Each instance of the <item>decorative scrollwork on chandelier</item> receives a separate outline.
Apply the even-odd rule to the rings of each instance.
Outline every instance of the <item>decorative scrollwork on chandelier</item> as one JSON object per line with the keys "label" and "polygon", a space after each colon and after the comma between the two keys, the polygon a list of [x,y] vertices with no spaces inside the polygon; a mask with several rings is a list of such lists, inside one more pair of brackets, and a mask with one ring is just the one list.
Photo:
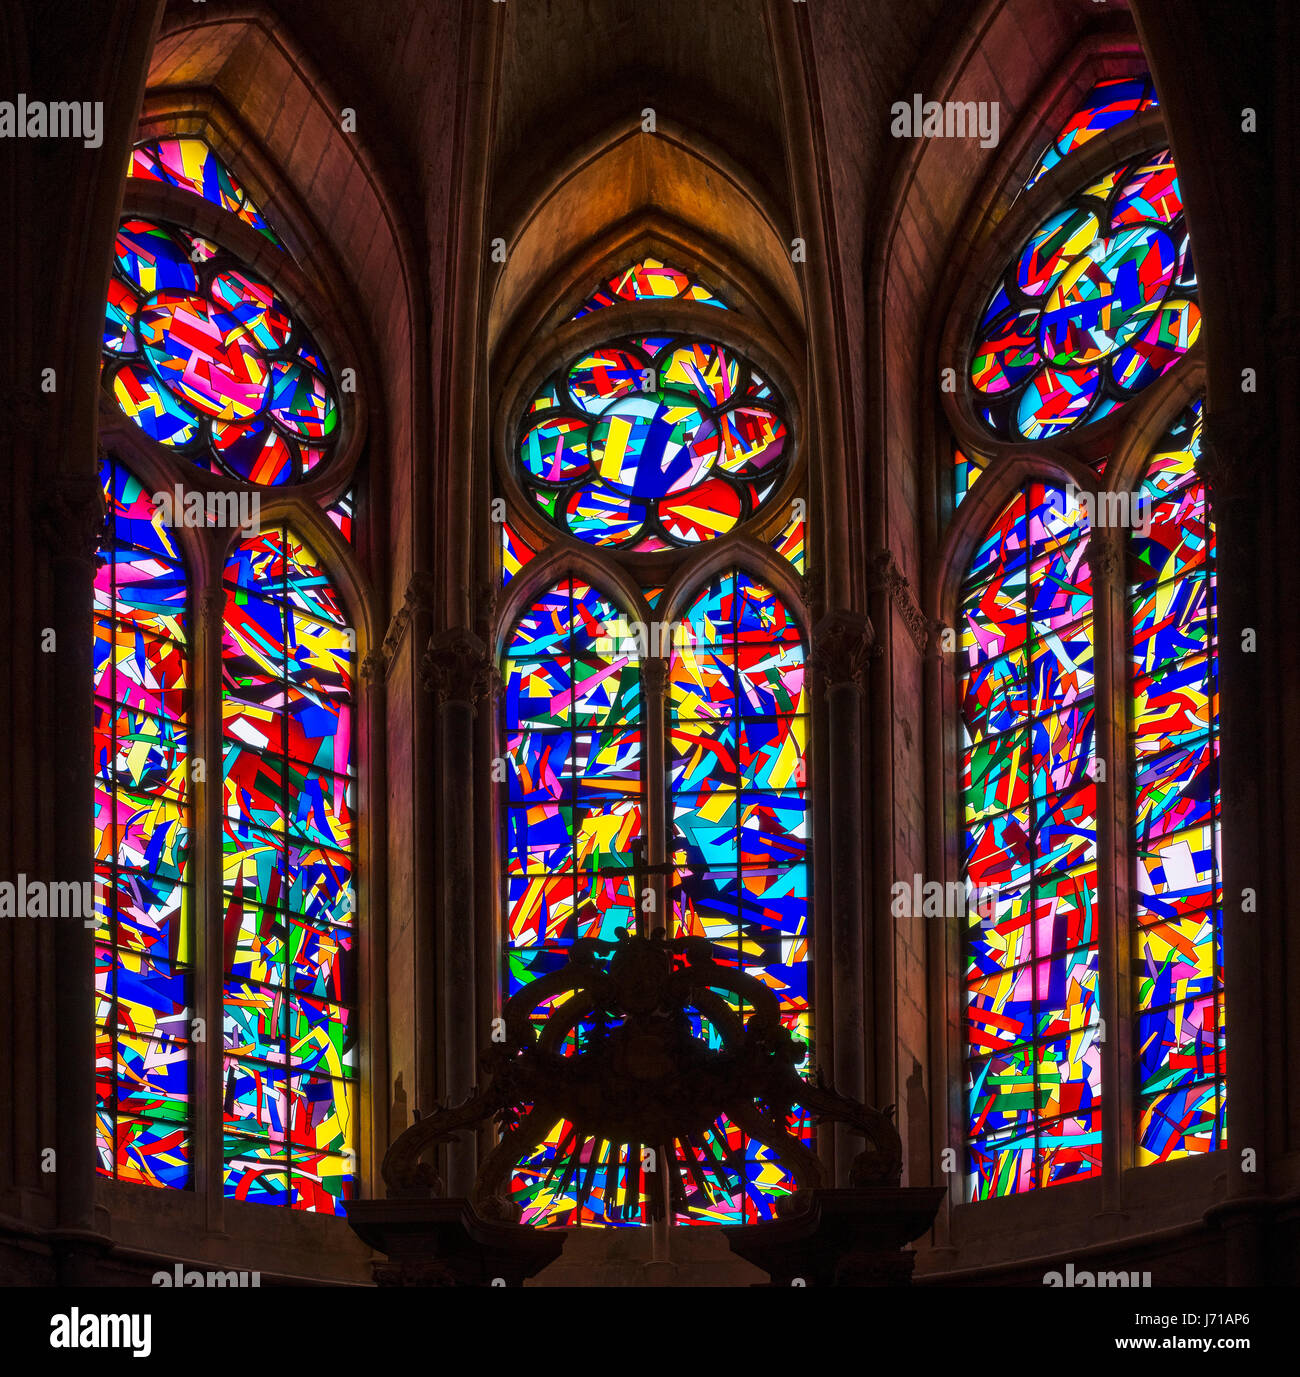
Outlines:
{"label": "decorative scrollwork on chandelier", "polygon": [[[778,1000],[760,980],[716,961],[710,943],[700,938],[637,937],[619,929],[619,941],[578,940],[565,966],[528,984],[509,1000],[503,1011],[504,1040],[489,1044],[481,1060],[487,1083],[458,1106],[441,1107],[406,1130],[392,1145],[381,1167],[390,1198],[440,1195],[441,1183],[423,1154],[434,1145],[495,1119],[502,1136],[478,1172],[471,1199],[480,1216],[505,1220],[519,1217],[508,1191],[512,1173],[559,1121],[569,1125],[549,1168],[555,1190],[573,1193],[580,1207],[597,1190],[630,1218],[644,1192],[652,1217],[659,1217],[711,1172],[721,1190],[732,1167],[724,1161],[704,1161],[689,1147],[721,1114],[770,1151],[801,1191],[829,1186],[822,1161],[789,1130],[793,1106],[820,1121],[841,1121],[865,1137],[867,1146],[850,1165],[852,1186],[897,1186],[901,1173],[901,1141],[889,1111],[872,1109],[798,1073],[799,1046],[781,1023]],[[592,1143],[610,1145],[606,1154],[583,1150]]]}

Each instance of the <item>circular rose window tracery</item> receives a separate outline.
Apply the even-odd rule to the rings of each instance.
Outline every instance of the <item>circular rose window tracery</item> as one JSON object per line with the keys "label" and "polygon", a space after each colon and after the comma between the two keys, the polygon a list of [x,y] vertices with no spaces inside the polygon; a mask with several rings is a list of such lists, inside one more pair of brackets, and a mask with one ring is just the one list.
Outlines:
{"label": "circular rose window tracery", "polygon": [[118,227],[103,339],[106,381],[123,412],[152,439],[182,453],[210,471],[272,487],[300,481],[325,460],[336,441],[339,420],[336,394],[315,342],[270,287],[240,261],[205,239],[143,219],[128,218]]}
{"label": "circular rose window tracery", "polygon": [[1045,439],[1111,414],[1161,375],[1196,341],[1201,322],[1178,178],[1168,149],[1116,167],[1037,227],[1008,266],[987,305],[974,335],[970,374],[978,414],[995,437],[1010,441]]}
{"label": "circular rose window tracery", "polygon": [[698,337],[640,336],[604,344],[578,354],[537,390],[519,426],[515,470],[529,496],[556,527],[592,545],[647,551],[689,547],[725,534],[756,513],[784,476],[789,438],[784,409],[773,388],[734,348]]}

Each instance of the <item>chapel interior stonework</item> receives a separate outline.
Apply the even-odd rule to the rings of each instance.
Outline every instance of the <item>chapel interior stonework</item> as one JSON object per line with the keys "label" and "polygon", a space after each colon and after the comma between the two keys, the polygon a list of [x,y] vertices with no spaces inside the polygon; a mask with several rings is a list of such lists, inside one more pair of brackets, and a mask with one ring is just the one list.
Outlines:
{"label": "chapel interior stonework", "polygon": [[0,29],[3,329],[0,734],[0,1283],[10,1287],[150,1287],[161,1270],[256,1273],[262,1287],[1039,1287],[1054,1273],[1146,1273],[1156,1289],[1300,1284],[1300,624],[1297,357],[1298,7],[1286,0],[318,0],[12,0]]}

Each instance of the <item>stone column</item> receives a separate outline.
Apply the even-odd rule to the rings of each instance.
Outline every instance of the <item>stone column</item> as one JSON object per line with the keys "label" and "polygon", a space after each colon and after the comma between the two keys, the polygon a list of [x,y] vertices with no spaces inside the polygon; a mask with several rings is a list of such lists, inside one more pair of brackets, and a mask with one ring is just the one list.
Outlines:
{"label": "stone column", "polygon": [[[1223,1215],[1228,1285],[1260,1284],[1263,1253],[1260,1216],[1254,1207],[1269,1190],[1269,1136],[1267,1108],[1271,1090],[1268,1059],[1270,962],[1281,963],[1285,950],[1283,905],[1271,894],[1260,851],[1261,827],[1272,831],[1268,766],[1261,713],[1264,664],[1279,665],[1278,627],[1261,595],[1257,565],[1261,529],[1257,475],[1268,472],[1269,447],[1253,413],[1244,406],[1234,411],[1206,411],[1199,470],[1209,485],[1209,500],[1216,531],[1220,709],[1221,867],[1224,966],[1228,982],[1228,1053],[1231,1087],[1228,1099],[1227,1208]],[[1242,647],[1244,630],[1254,630],[1257,644],[1250,652]],[[1254,1171],[1243,1171],[1243,1149],[1254,1150]],[[1254,891],[1253,911],[1243,911],[1243,890]],[[1279,681],[1269,687],[1270,694],[1281,690]]]}
{"label": "stone column", "polygon": [[[52,631],[56,637],[47,675],[55,813],[52,875],[31,877],[63,883],[92,882],[93,759],[91,686],[93,657],[92,590],[96,552],[103,528],[104,502],[98,475],[94,472],[55,477],[50,494],[39,510],[40,525],[50,550]],[[95,1115],[93,912],[84,919],[54,916],[44,920],[53,930],[55,985],[51,1023],[54,1029],[55,1162],[58,1277],[61,1285],[85,1285],[94,1281],[93,1254],[87,1249],[94,1227]]]}
{"label": "stone column", "polygon": [[[965,930],[961,919],[952,919],[943,924],[931,923],[925,929],[927,1024],[931,1049],[926,1065],[930,1089],[926,1172],[918,1179],[909,1174],[910,1184],[941,1183],[949,1190],[935,1220],[933,1247],[949,1247],[952,1204],[960,1202],[960,1191],[952,1192],[953,1175],[941,1182],[941,1151],[954,1147],[960,1163],[955,1175],[959,1182],[965,1169],[965,1114],[953,1112],[959,1100],[953,1089],[961,1083],[956,1072],[964,1060],[958,1012],[952,1005],[953,976],[964,959]],[[949,867],[950,831],[947,818],[949,760],[946,735],[954,675],[945,655],[945,633],[951,632],[951,645],[956,646],[956,630],[935,619],[931,622],[923,663],[926,838],[925,853],[928,874],[947,883],[962,879],[960,841],[951,841],[956,867]],[[909,1165],[918,1156],[909,1141]]]}
{"label": "stone column", "polygon": [[1126,708],[1131,692],[1129,609],[1124,570],[1128,531],[1097,526],[1089,534],[1088,558],[1093,580],[1095,757],[1097,856],[1096,940],[1099,945],[1098,1005],[1106,1033],[1101,1049],[1102,1175],[1103,1208],[1107,1213],[1122,1209],[1122,1173],[1135,1162],[1135,1122],[1132,1091],[1134,1054],[1131,947],[1133,912],[1129,899],[1129,859],[1131,852],[1130,772]]}
{"label": "stone column", "polygon": [[670,821],[667,815],[667,764],[666,728],[661,732],[658,725],[665,722],[665,698],[668,679],[670,646],[664,645],[661,653],[653,654],[641,663],[645,797],[645,854],[649,869],[643,884],[654,892],[655,911],[647,925],[647,936],[656,926],[662,926],[669,937],[674,936],[674,916],[671,910],[671,887],[668,874],[656,869],[670,861],[673,846]]}
{"label": "stone column", "polygon": [[192,1014],[205,1020],[205,1041],[193,1046],[193,1132],[194,1190],[203,1196],[206,1227],[214,1233],[224,1230],[224,967],[223,845],[222,818],[224,762],[222,740],[222,670],[225,599],[221,562],[213,559],[209,585],[190,601],[194,612],[190,641],[191,715],[189,724],[191,760],[204,759],[204,781],[196,781],[190,771],[190,837],[188,863],[191,904],[191,946],[194,956]]}
{"label": "stone column", "polygon": [[[840,1093],[859,1099],[865,1099],[868,1019],[863,982],[864,952],[871,947],[871,923],[863,902],[862,727],[865,671],[874,642],[870,621],[861,614],[839,609],[828,613],[814,630],[811,663],[825,692],[826,784],[827,816],[817,822],[824,838],[821,850],[830,871],[830,921],[817,920],[815,960],[831,962],[832,1010],[815,1010],[818,1057],[829,1047],[834,1085]],[[835,1137],[836,1184],[847,1185],[847,1167],[861,1146],[843,1125],[837,1125]]]}
{"label": "stone column", "polygon": [[[475,949],[475,877],[474,852],[475,787],[479,766],[474,757],[474,725],[479,705],[490,698],[496,672],[486,645],[466,628],[453,628],[434,634],[421,664],[425,685],[435,696],[437,710],[439,899],[437,917],[435,1000],[434,1021],[442,1042],[440,1098],[449,1105],[465,1101],[478,1081],[477,1064],[480,1042],[487,1029],[478,1027]],[[469,1196],[477,1167],[474,1140],[465,1137],[448,1146],[445,1179],[448,1196]]]}

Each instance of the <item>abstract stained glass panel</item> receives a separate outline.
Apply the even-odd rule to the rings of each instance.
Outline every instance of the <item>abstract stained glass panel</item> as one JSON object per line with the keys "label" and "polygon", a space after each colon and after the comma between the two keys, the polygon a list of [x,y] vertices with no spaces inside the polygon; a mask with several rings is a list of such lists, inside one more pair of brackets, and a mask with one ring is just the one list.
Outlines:
{"label": "abstract stained glass panel", "polygon": [[627,337],[579,353],[541,387],[521,421],[516,449],[516,474],[529,497],[557,529],[591,545],[642,552],[693,547],[727,533],[754,515],[777,487],[789,462],[790,437],[782,403],[774,388],[731,347],[705,338],[662,336]]}
{"label": "abstract stained glass panel", "polygon": [[355,803],[353,684],[355,640],[330,581],[310,550],[282,525],[240,542],[226,565],[222,664],[225,1191],[228,1197],[341,1215],[355,1184],[357,1040],[353,815]]}
{"label": "abstract stained glass panel", "polygon": [[1093,608],[1086,522],[1078,509],[1066,510],[1063,490],[1035,482],[1011,497],[974,555],[960,602],[959,631],[964,863],[969,899],[966,953],[968,1153],[969,1199],[1002,1196],[1097,1174],[1101,1159],[1100,1048],[1098,1034],[1097,809],[1094,779]]}
{"label": "abstract stained glass panel", "polygon": [[[674,876],[673,914],[676,934],[703,937],[715,946],[715,958],[755,977],[777,993],[785,1026],[806,1048],[810,1043],[809,839],[805,758],[808,731],[804,643],[797,624],[774,591],[741,571],[717,577],[694,601],[674,635],[668,675],[668,759]],[[751,1223],[774,1216],[775,1200],[794,1187],[764,1146],[748,1139],[723,1116],[690,1147],[693,1160],[711,1168],[706,1178],[696,1181],[690,1202],[692,1216],[704,1223]],[[813,1128],[797,1111],[789,1127],[811,1144]]]}
{"label": "abstract stained glass panel", "polygon": [[170,530],[137,477],[110,458],[100,466],[108,516],[94,583],[94,842],[97,1130],[98,1170],[120,1180],[158,1187],[190,1186],[192,1117],[191,976],[192,966],[189,622],[186,569]]}
{"label": "abstract stained glass panel", "polygon": [[[805,573],[807,553],[807,518],[800,514],[792,514],[791,519],[771,542],[771,547],[780,555],[801,575]],[[802,511],[805,503],[799,498],[799,510]]]}
{"label": "abstract stained glass panel", "polygon": [[1196,281],[1177,173],[1168,148],[1115,167],[1038,225],[1006,268],[981,317],[971,345],[970,377],[977,412],[991,434],[1004,441],[1045,440],[1112,414],[1168,370],[1196,342],[1201,324]]}
{"label": "abstract stained glass panel", "polygon": [[1132,638],[1132,756],[1136,866],[1134,946],[1140,1165],[1199,1154],[1224,1145],[1226,1030],[1224,1008],[1223,919],[1219,848],[1217,618],[1213,531],[1206,487],[1195,471],[1201,443],[1201,402],[1197,402],[1178,419],[1149,461],[1140,490],[1141,526],[1130,534],[1128,567]]}
{"label": "abstract stained glass panel", "polygon": [[1025,186],[1030,187],[1066,157],[1102,133],[1158,104],[1153,84],[1149,75],[1143,73],[1135,76],[1111,78],[1097,82],[1071,117],[1061,128],[1057,136],[1043,153]]}
{"label": "abstract stained glass panel", "polygon": [[988,461],[985,457],[973,452],[969,453],[954,447],[954,506],[960,506],[975,483],[987,469]]}
{"label": "abstract stained glass panel", "polygon": [[150,141],[137,145],[132,151],[128,166],[127,178],[157,182],[176,187],[201,197],[210,203],[234,214],[259,231],[279,247],[283,246],[241,184],[206,142],[198,138],[184,137]]}
{"label": "abstract stained glass panel", "polygon": [[681,271],[654,258],[647,258],[628,266],[600,286],[571,319],[579,319],[595,311],[622,303],[652,300],[678,300],[694,302],[726,310],[726,304],[700,284]]}
{"label": "abstract stained glass panel", "polygon": [[[587,584],[569,578],[540,596],[519,618],[504,653],[504,733],[507,744],[505,906],[507,916],[504,985],[507,996],[564,964],[578,936],[613,940],[617,928],[637,930],[637,899],[633,869],[644,840],[642,701],[637,641],[621,634],[625,619],[614,604]],[[646,1199],[633,1191],[629,1208],[598,1188],[581,1208],[553,1169],[576,1130],[562,1121],[552,1127],[543,1144],[517,1167],[511,1190],[526,1223],[564,1225],[588,1223],[635,1224],[643,1221]],[[593,1169],[608,1164],[611,1144],[591,1142],[577,1146]],[[543,1003],[534,1015],[540,1024],[552,1007]]]}
{"label": "abstract stained glass panel", "polygon": [[126,218],[119,224],[105,316],[102,354],[105,383],[123,412],[151,439],[212,472],[267,486],[283,486],[306,478],[327,458],[338,437],[339,415],[336,391],[316,342],[266,280],[217,245],[177,228],[138,218]]}

